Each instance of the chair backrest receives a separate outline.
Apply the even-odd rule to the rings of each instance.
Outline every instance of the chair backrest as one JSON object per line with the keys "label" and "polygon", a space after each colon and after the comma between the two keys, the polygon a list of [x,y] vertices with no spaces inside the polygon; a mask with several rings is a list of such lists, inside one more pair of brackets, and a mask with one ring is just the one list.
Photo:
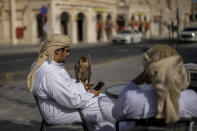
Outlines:
{"label": "chair backrest", "polygon": [[38,99],[36,95],[33,95],[35,100],[40,113],[41,117],[42,117],[42,121],[43,121],[45,125],[52,126],[51,124],[47,123],[44,119],[43,114],[42,116],[41,110],[39,104]]}
{"label": "chair backrest", "polygon": [[[178,121],[173,123],[165,123],[163,119],[157,119],[153,117],[154,118],[140,119],[121,119],[116,121],[116,131],[119,131],[119,126],[120,122],[135,122],[135,129],[132,130],[145,129],[149,131],[154,131],[158,130],[163,131],[165,130],[170,131],[189,131],[190,127],[191,128],[194,130],[191,131],[197,130],[197,125],[196,127],[197,119],[197,118],[182,118]],[[193,126],[191,127],[190,126],[192,121],[193,122],[194,122]]]}

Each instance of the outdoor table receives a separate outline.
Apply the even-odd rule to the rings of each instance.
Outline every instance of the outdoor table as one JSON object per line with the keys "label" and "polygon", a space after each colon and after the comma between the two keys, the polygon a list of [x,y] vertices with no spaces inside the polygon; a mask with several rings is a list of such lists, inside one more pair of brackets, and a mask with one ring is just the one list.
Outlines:
{"label": "outdoor table", "polygon": [[118,84],[120,85],[115,85],[110,87],[105,90],[106,95],[112,98],[113,98],[117,99],[121,91],[126,85],[127,84]]}

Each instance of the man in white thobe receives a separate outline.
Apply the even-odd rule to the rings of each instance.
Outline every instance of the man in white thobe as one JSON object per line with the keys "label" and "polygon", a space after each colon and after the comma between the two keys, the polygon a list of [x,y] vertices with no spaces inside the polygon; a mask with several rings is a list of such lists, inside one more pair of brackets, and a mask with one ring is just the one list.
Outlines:
{"label": "man in white thobe", "polygon": [[28,88],[31,92],[38,97],[38,100],[41,111],[46,122],[55,125],[73,123],[81,122],[81,118],[77,109],[82,109],[85,117],[88,123],[90,130],[101,131],[109,131],[114,129],[114,119],[111,114],[113,104],[104,94],[100,94],[100,92],[88,87],[87,85],[80,83],[76,83],[75,79],[72,79],[63,65],[69,55],[71,39],[68,35],[53,35],[43,42],[41,48],[39,55],[37,59],[33,65],[31,71],[28,76],[27,82]]}
{"label": "man in white thobe", "polygon": [[[115,119],[126,118],[130,118],[139,119],[146,118],[155,117],[159,119],[164,119],[166,123],[176,122],[181,117],[189,118],[193,117],[197,117],[197,95],[195,91],[190,89],[187,89],[190,83],[190,74],[188,70],[184,66],[182,58],[175,49],[169,46],[165,45],[156,45],[144,53],[144,72],[142,73],[133,80],[129,82],[127,86],[121,91],[120,95],[113,108],[112,113]],[[123,123],[124,124],[120,126],[122,130],[126,129],[134,127],[134,123],[130,124],[131,123]],[[147,82],[152,82],[144,89],[140,88],[139,84],[143,84]]]}

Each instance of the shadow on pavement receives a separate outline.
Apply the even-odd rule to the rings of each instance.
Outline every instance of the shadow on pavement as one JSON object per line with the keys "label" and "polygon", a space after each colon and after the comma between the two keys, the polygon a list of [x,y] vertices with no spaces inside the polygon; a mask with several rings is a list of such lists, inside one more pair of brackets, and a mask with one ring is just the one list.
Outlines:
{"label": "shadow on pavement", "polygon": [[0,121],[0,130],[5,131],[31,131],[29,130],[34,131],[39,131],[39,128],[40,122],[35,121],[31,123],[33,124],[32,125],[28,125],[15,123],[11,121],[3,120],[4,121]]}
{"label": "shadow on pavement", "polygon": [[[29,125],[27,124],[16,123],[11,121],[3,120],[4,121],[0,121],[0,130],[3,131],[39,131],[40,129],[41,122],[39,121],[31,121]],[[84,130],[81,128],[81,130],[79,126],[79,128],[73,127],[70,128],[66,127],[50,127],[46,129],[48,130],[46,131],[66,131],[64,130],[69,131],[80,131]],[[73,128],[75,129],[72,129]]]}

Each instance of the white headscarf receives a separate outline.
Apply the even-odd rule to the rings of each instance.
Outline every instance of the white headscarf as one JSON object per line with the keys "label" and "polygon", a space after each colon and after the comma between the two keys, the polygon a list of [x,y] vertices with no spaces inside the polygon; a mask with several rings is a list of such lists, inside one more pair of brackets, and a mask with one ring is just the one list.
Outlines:
{"label": "white headscarf", "polygon": [[168,123],[177,121],[179,118],[179,105],[178,101],[180,97],[180,92],[188,87],[190,83],[190,74],[188,70],[184,67],[183,61],[181,57],[176,51],[176,50],[166,45],[157,45],[150,49],[145,53],[144,52],[144,56],[149,77],[151,81],[154,86],[158,96],[157,109],[157,118],[162,118]]}
{"label": "white headscarf", "polygon": [[30,73],[28,74],[27,81],[27,86],[30,92],[32,92],[34,80],[35,73],[38,68],[39,68],[42,63],[48,59],[52,61],[54,57],[55,50],[58,49],[68,47],[70,46],[70,44],[72,41],[71,37],[67,35],[55,34],[51,36],[46,40],[42,42],[40,51],[34,66]]}

